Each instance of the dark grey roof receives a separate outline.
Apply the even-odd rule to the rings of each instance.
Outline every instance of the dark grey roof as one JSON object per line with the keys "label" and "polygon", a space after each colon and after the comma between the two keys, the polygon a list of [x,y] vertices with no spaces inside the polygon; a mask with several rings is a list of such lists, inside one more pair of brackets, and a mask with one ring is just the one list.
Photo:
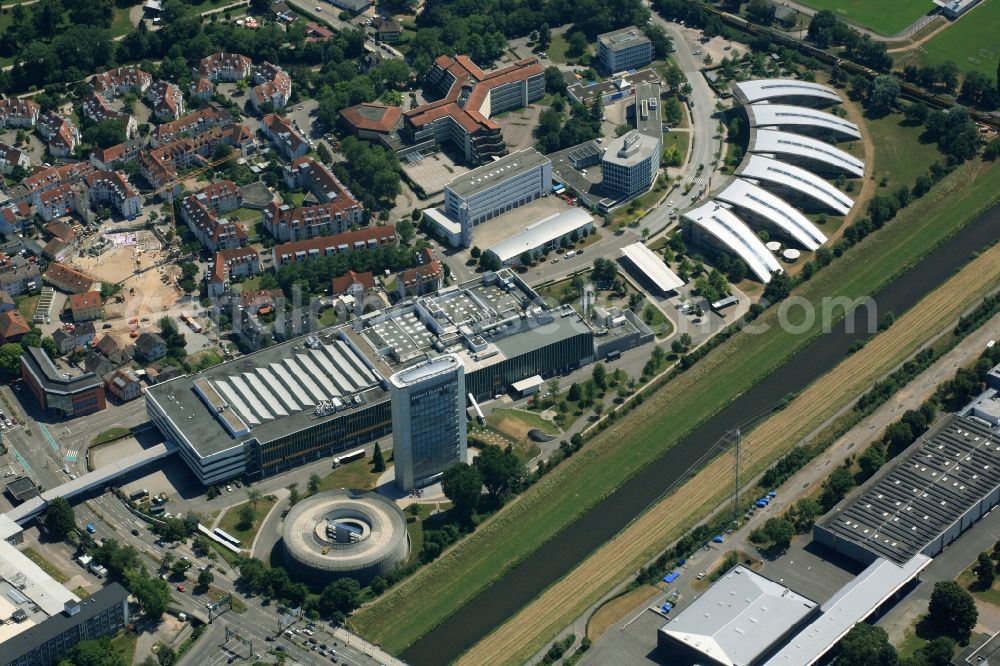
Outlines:
{"label": "dark grey roof", "polygon": [[897,464],[888,466],[828,514],[820,524],[839,538],[854,542],[873,553],[901,565],[920,553],[973,506],[995,491],[1000,484],[1000,438],[983,423],[962,417],[950,416],[941,425],[914,444]]}
{"label": "dark grey roof", "polygon": [[142,353],[146,353],[156,346],[166,344],[164,339],[159,334],[144,332],[137,337],[135,344],[136,349]]}
{"label": "dark grey roof", "polygon": [[128,592],[121,584],[114,582],[80,602],[80,611],[71,617],[64,613],[59,613],[5,641],[3,645],[4,663],[17,661],[18,657],[27,654],[37,647],[90,620],[127,599]]}
{"label": "dark grey roof", "polygon": [[44,351],[36,347],[29,347],[21,358],[22,362],[38,383],[46,392],[68,394],[101,386],[101,379],[92,373],[84,373],[74,377],[66,378],[58,370]]}

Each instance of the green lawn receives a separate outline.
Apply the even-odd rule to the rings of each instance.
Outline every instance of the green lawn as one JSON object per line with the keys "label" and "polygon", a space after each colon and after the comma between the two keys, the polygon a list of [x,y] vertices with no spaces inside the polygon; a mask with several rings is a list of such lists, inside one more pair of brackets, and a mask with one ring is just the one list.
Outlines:
{"label": "green lawn", "polygon": [[572,57],[568,55],[569,44],[564,35],[553,34],[549,48],[546,52],[549,59],[556,63],[563,64],[589,64],[593,51],[593,47],[590,43],[583,55],[578,57]]}
{"label": "green lawn", "polygon": [[957,582],[980,600],[986,603],[994,605],[1000,608],[1000,579],[994,581],[994,585],[989,589],[981,589],[978,584],[977,577],[974,570],[978,564],[974,562],[958,576]]}
{"label": "green lawn", "polygon": [[898,34],[922,16],[930,12],[934,7],[923,0],[884,0],[880,2],[872,2],[868,0],[803,0],[803,4],[820,10],[825,9],[835,12],[839,18],[873,30],[887,36]]}
{"label": "green lawn", "polygon": [[122,663],[129,664],[133,663],[136,647],[138,635],[134,632],[122,631],[111,640],[111,647],[122,656]]}
{"label": "green lawn", "polygon": [[35,312],[40,296],[29,296],[25,297],[17,298],[17,307],[20,314],[29,322],[31,322]]}
{"label": "green lawn", "polygon": [[97,445],[123,438],[131,433],[131,429],[126,427],[113,427],[97,435],[92,442],[91,445]]}
{"label": "green lawn", "polygon": [[[232,610],[234,613],[241,614],[247,611],[247,606],[238,595],[234,595],[232,599]],[[215,587],[210,586],[206,594],[207,597],[213,601],[217,601],[223,598],[227,593]]]}
{"label": "green lawn", "polygon": [[[929,165],[941,157],[934,144],[920,143],[919,138],[922,132],[919,127],[907,126],[900,124],[903,119],[901,114],[892,114],[881,119],[867,121],[869,133],[875,145],[875,153],[874,168],[868,164],[869,173],[879,183],[884,176],[890,176],[887,189],[891,190],[901,185],[912,186],[918,176],[927,173]],[[840,146],[856,155],[862,145],[858,142],[852,145],[845,143]],[[859,181],[855,189],[854,197],[860,187]]]}
{"label": "green lawn", "polygon": [[60,583],[64,583],[70,579],[61,569],[59,569],[39,553],[33,547],[28,547],[22,551],[25,556],[37,565],[51,577]]}
{"label": "green lawn", "polygon": [[920,65],[936,65],[951,59],[963,72],[978,71],[995,80],[998,61],[1000,54],[1000,43],[995,36],[1000,33],[1000,2],[996,0],[985,0],[924,44],[921,49],[898,55],[895,63],[901,67],[911,64]]}
{"label": "green lawn", "polygon": [[112,37],[125,35],[136,27],[129,19],[129,8],[125,8],[115,7],[113,11],[113,18],[110,30]]}
{"label": "green lawn", "polygon": [[[379,476],[371,471],[371,462],[369,458],[349,462],[336,469],[321,480],[319,488],[320,492],[341,488],[349,488],[366,489],[373,488]],[[385,458],[388,464],[388,454],[384,453]]]}
{"label": "green lawn", "polygon": [[[822,316],[804,333],[781,330],[777,308],[767,311],[757,323],[768,326],[766,334],[735,336],[690,370],[665,386],[648,404],[669,404],[671,408],[645,420],[628,417],[590,442],[582,453],[570,458],[468,537],[421,571],[354,616],[353,624],[366,638],[382,644],[392,652],[400,652],[455,612],[462,606],[648,464],[665,454],[677,441],[788,360],[821,333]],[[831,293],[855,299],[876,291],[996,199],[1000,186],[1000,168],[993,168],[973,179],[969,176],[977,164],[958,169],[921,200],[797,289],[797,295],[818,305]],[[436,599],[432,607],[425,603],[427,598]]]}
{"label": "green lawn", "polygon": [[670,336],[673,332],[673,327],[671,323],[659,308],[647,302],[640,315],[645,324],[650,327],[655,333],[657,338],[662,339]]}
{"label": "green lawn", "polygon": [[663,147],[665,152],[675,145],[679,153],[682,164],[688,152],[690,143],[690,132],[669,132],[664,135],[663,140]]}
{"label": "green lawn", "polygon": [[232,507],[223,515],[218,527],[241,540],[244,548],[249,548],[261,524],[275,503],[265,496],[258,500],[257,507],[255,511],[256,515],[252,525],[246,529],[240,529],[240,511],[246,503]]}

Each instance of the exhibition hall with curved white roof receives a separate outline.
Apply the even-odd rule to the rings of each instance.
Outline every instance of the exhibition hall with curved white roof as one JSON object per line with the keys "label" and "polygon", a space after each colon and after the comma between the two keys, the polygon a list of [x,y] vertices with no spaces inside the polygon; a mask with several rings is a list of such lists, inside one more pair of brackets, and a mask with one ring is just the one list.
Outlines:
{"label": "exhibition hall with curved white roof", "polygon": [[715,195],[718,200],[748,210],[779,228],[808,250],[814,251],[829,239],[809,219],[781,198],[746,180],[733,179],[727,186]]}
{"label": "exhibition hall with curved white roof", "polygon": [[749,151],[755,153],[764,153],[779,156],[786,156],[790,159],[799,158],[843,173],[849,176],[864,177],[864,165],[863,161],[844,151],[823,141],[804,135],[772,128],[760,128],[751,131]]}
{"label": "exhibition hall with curved white roof", "polygon": [[831,132],[840,137],[850,140],[861,139],[861,134],[857,125],[834,114],[802,106],[779,104],[760,103],[745,106],[751,128],[766,127],[779,127],[783,128],[798,127]]}
{"label": "exhibition hall with curved white roof", "polygon": [[682,216],[715,238],[719,243],[733,251],[746,263],[759,280],[766,284],[770,282],[771,274],[783,270],[777,260],[750,228],[726,206],[714,201],[709,201],[702,205],[686,212]]}
{"label": "exhibition hall with curved white roof", "polygon": [[817,83],[792,79],[759,79],[732,83],[731,87],[737,101],[741,104],[748,104],[785,98],[804,98],[819,104],[834,104],[842,102],[839,95],[830,87]]}
{"label": "exhibition hall with curved white roof", "polygon": [[750,154],[735,171],[738,176],[759,181],[765,189],[770,185],[795,192],[840,215],[847,215],[854,204],[853,200],[824,179],[805,169],[772,158]]}

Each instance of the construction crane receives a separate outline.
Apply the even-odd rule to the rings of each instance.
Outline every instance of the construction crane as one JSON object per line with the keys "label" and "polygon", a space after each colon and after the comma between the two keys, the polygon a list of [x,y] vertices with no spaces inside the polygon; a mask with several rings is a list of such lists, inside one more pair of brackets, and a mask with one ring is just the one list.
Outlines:
{"label": "construction crane", "polygon": [[[181,182],[182,178],[178,175],[171,179],[159,188],[150,193],[150,197],[161,196],[165,190],[167,193],[168,206],[171,226],[176,232],[176,222],[174,212],[174,188]],[[234,158],[230,155],[227,157],[212,161],[192,171],[187,172],[183,178],[197,178],[212,169]]]}

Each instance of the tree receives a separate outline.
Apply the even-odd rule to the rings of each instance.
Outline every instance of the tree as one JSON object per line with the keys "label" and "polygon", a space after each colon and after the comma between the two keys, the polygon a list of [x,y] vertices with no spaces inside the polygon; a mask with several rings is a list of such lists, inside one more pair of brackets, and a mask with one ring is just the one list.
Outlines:
{"label": "tree", "polygon": [[442,487],[445,495],[453,503],[456,513],[466,518],[470,517],[478,507],[481,497],[483,482],[480,470],[463,462],[454,465],[444,472],[442,479]]}
{"label": "tree", "polygon": [[253,13],[258,14],[264,14],[268,12],[271,4],[270,0],[250,0],[250,8]]}
{"label": "tree", "polygon": [[792,278],[784,271],[780,271],[773,274],[771,280],[765,288],[764,293],[764,298],[770,303],[777,303],[785,299],[790,293],[793,286]]}
{"label": "tree", "polygon": [[504,452],[499,446],[488,444],[483,446],[479,454],[474,460],[473,465],[480,473],[482,485],[486,487],[488,493],[498,502],[502,502],[507,495],[517,490],[524,478],[524,467],[514,454]]}
{"label": "tree", "polygon": [[874,475],[886,462],[886,451],[884,446],[880,443],[876,442],[870,446],[866,450],[858,459],[859,468],[861,468],[862,478],[867,479]]}
{"label": "tree", "polygon": [[403,243],[408,245],[412,243],[415,237],[415,227],[411,221],[404,218],[396,223],[396,229]]}
{"label": "tree", "polygon": [[120,121],[108,119],[100,121],[83,130],[83,138],[86,143],[102,148],[106,148],[123,143],[126,139],[126,135],[124,123]]}
{"label": "tree", "polygon": [[586,51],[589,42],[588,41],[586,36],[582,31],[576,30],[571,33],[567,41],[568,45],[567,54],[572,57],[577,58],[583,55]]}
{"label": "tree", "polygon": [[919,649],[910,660],[906,662],[906,666],[949,666],[956,647],[955,642],[949,638],[940,636],[935,638]]}
{"label": "tree", "polygon": [[257,509],[259,500],[262,498],[262,494],[260,490],[249,485],[246,489],[246,493],[248,500],[252,506],[255,511]]}
{"label": "tree", "polygon": [[984,552],[978,556],[977,565],[975,571],[977,577],[977,581],[981,588],[985,590],[990,589],[993,585],[996,575],[996,570],[992,559],[988,553]]}
{"label": "tree", "polygon": [[293,483],[288,486],[289,494],[289,506],[295,506],[301,498],[300,490],[299,492],[297,483]]}
{"label": "tree", "polygon": [[349,577],[345,577],[331,583],[324,588],[319,598],[318,605],[320,612],[326,617],[330,617],[337,613],[347,615],[354,611],[360,604],[359,594],[360,586],[357,580]]}
{"label": "tree", "polygon": [[208,587],[213,583],[215,578],[213,574],[206,567],[206,569],[201,570],[197,578],[198,585],[204,588]]}
{"label": "tree", "polygon": [[151,578],[144,569],[129,577],[128,588],[143,610],[147,618],[154,623],[159,621],[166,610],[171,598],[170,588],[166,582],[157,578]]}
{"label": "tree", "polygon": [[539,50],[545,51],[551,43],[551,30],[548,24],[544,22],[538,30],[538,36],[537,40]]}
{"label": "tree", "polygon": [[159,666],[172,666],[177,662],[178,658],[176,652],[169,645],[161,644],[156,654],[156,660]]}
{"label": "tree", "polygon": [[379,443],[377,441],[373,450],[372,467],[372,471],[376,473],[384,472],[386,469],[386,463]]}
{"label": "tree", "polygon": [[892,110],[900,91],[900,87],[895,77],[887,75],[881,75],[876,77],[871,87],[867,100],[867,107],[869,114],[876,118],[884,116]]}
{"label": "tree", "polygon": [[321,162],[325,164],[329,164],[332,159],[332,156],[330,152],[325,143],[321,141],[316,144],[316,151],[319,158]]}
{"label": "tree", "polygon": [[904,115],[907,121],[916,125],[921,125],[926,121],[930,111],[928,106],[923,102],[914,102],[916,103],[908,104],[904,109]]}
{"label": "tree", "polygon": [[52,537],[58,540],[64,540],[71,533],[76,530],[75,514],[72,508],[66,499],[62,497],[57,497],[48,504],[44,520],[44,525]]}
{"label": "tree", "polygon": [[944,634],[963,642],[967,640],[978,618],[978,612],[971,594],[957,583],[953,581],[944,581],[935,583],[929,605],[928,621],[938,630]]}
{"label": "tree", "polygon": [[319,490],[321,479],[318,474],[314,473],[309,476],[308,481],[307,487],[310,494],[316,494]]}
{"label": "tree", "polygon": [[582,397],[580,388],[578,384],[574,382],[570,385],[567,396],[567,399],[573,402],[578,402]]}
{"label": "tree", "polygon": [[20,345],[16,343],[6,343],[0,347],[0,371],[9,376],[19,375],[20,371],[20,358],[24,351]]}
{"label": "tree", "polygon": [[253,526],[256,515],[256,511],[250,503],[246,503],[241,506],[238,515],[239,521],[237,527],[240,529],[245,531],[251,529]]}
{"label": "tree", "polygon": [[64,660],[59,664],[67,663],[73,666],[128,666],[122,654],[115,650],[108,638],[93,640],[83,640],[74,645]]}
{"label": "tree", "polygon": [[607,372],[603,363],[599,362],[594,365],[592,372],[592,379],[594,383],[598,388],[603,389],[607,388]]}
{"label": "tree", "polygon": [[750,0],[746,8],[748,16],[757,22],[766,25],[770,25],[773,21],[775,16],[776,6],[767,0]]}
{"label": "tree", "polygon": [[175,575],[180,576],[184,575],[187,571],[192,566],[190,561],[186,559],[182,559],[180,560],[175,560],[171,567],[171,573]]}
{"label": "tree", "polygon": [[895,666],[898,662],[898,657],[894,647],[888,641],[888,637],[884,629],[862,622],[855,625],[839,643],[840,654],[837,658],[837,666]]}
{"label": "tree", "polygon": [[550,92],[554,94],[565,94],[567,87],[565,80],[561,71],[557,66],[550,66],[545,69],[544,75],[546,92]]}
{"label": "tree", "polygon": [[788,549],[791,540],[795,533],[795,529],[791,522],[783,518],[770,518],[764,524],[762,529],[774,548],[782,552]]}

